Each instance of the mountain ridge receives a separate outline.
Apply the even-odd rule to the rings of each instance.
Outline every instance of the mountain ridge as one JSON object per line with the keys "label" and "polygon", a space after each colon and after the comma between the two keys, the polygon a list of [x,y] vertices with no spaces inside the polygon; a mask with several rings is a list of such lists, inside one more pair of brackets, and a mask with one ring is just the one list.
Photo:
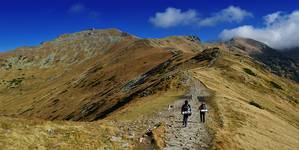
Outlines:
{"label": "mountain ridge", "polygon": [[284,52],[276,50],[272,48],[261,42],[251,39],[238,37],[231,40],[226,43],[230,46],[233,51],[241,52],[246,54],[262,63],[263,63],[264,67],[276,74],[296,81],[297,82],[299,82],[299,63],[291,58],[285,55]]}
{"label": "mountain ridge", "polygon": [[[38,100],[28,100],[27,102],[31,101],[33,107],[25,108],[20,107],[18,111],[14,110],[9,110],[15,113],[27,116],[33,116],[51,119],[69,119],[76,114],[80,119],[85,118],[93,112],[94,116],[93,118],[97,118],[94,111],[102,108],[104,112],[115,105],[131,93],[124,93],[114,85],[121,87],[128,82],[135,79],[139,75],[155,68],[155,65],[162,64],[172,59],[184,59],[190,57],[189,53],[194,55],[195,51],[200,51],[201,47],[197,41],[193,41],[185,37],[168,37],[164,39],[138,39],[118,30],[91,30],[80,32],[60,37],[57,39],[43,44],[32,49],[19,49],[14,52],[9,52],[6,56],[2,53],[1,69],[8,73],[11,72],[19,72],[22,74],[5,79],[6,86],[1,89],[8,88],[15,92],[19,91],[20,93],[25,92],[22,87],[26,88],[33,86],[30,81],[38,82],[33,78],[39,78],[40,86],[45,84],[41,81],[46,81],[52,88],[47,90],[54,92],[50,95],[46,94],[41,91],[37,92],[37,96],[33,96]],[[77,109],[64,107],[67,101],[71,101],[73,95],[78,95],[73,92],[78,91],[91,94],[81,98],[83,104],[78,104]],[[6,108],[0,112],[4,113],[9,108],[17,107],[3,103]],[[31,71],[35,70],[34,75],[25,76],[27,69]],[[184,43],[184,47],[173,45],[174,41]],[[111,98],[114,101],[109,102],[111,106],[100,106],[106,104],[102,101],[110,101]],[[36,103],[44,100],[45,104]],[[160,78],[155,77],[155,83]],[[15,97],[12,92],[9,97]],[[17,97],[23,99],[22,94]],[[56,90],[58,85],[60,92]],[[63,97],[64,101],[57,97]],[[76,110],[82,110],[82,112],[78,111],[72,112]],[[13,80],[13,84],[8,83]],[[68,112],[58,112],[64,110]],[[125,68],[130,68],[130,70],[126,70]],[[43,97],[49,97],[42,100]],[[54,102],[48,102],[49,99]],[[72,96],[67,98],[66,95]],[[125,70],[131,73],[125,72]],[[115,93],[111,95],[111,92]],[[88,113],[84,111],[86,109]]]}
{"label": "mountain ridge", "polygon": [[[234,39],[226,43],[202,43],[198,37],[192,36],[173,36],[162,38],[138,38],[127,33],[115,29],[105,30],[91,30],[65,35],[36,47],[20,48],[15,51],[0,54],[0,133],[5,138],[0,138],[5,148],[16,147],[23,150],[25,145],[30,150],[37,142],[43,148],[50,149],[56,146],[61,149],[80,148],[137,149],[138,145],[142,147],[157,145],[161,148],[175,146],[192,148],[196,146],[214,149],[274,149],[278,147],[285,149],[295,149],[298,145],[299,124],[298,85],[295,62],[277,51],[258,41],[239,38]],[[177,134],[187,135],[183,131],[192,131],[187,128],[177,133],[178,120],[179,115],[175,112],[186,99],[191,100],[195,111],[198,97],[205,97],[209,110],[207,114],[207,123],[196,126],[202,129],[191,136],[196,137],[199,132],[209,138],[205,144],[201,138],[191,140],[201,145],[192,145],[178,141],[168,141],[175,138]],[[197,119],[193,119],[193,126],[198,124]],[[144,143],[139,140],[149,141]]]}

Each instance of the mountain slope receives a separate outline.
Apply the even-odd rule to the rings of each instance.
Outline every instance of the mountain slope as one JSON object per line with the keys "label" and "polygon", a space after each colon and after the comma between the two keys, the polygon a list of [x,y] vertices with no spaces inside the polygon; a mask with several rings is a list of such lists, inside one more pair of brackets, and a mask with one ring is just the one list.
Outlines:
{"label": "mountain slope", "polygon": [[299,63],[291,59],[280,52],[276,50],[271,48],[265,44],[262,43],[251,39],[241,38],[235,38],[226,43],[229,47],[231,50],[239,52],[244,53],[254,58],[265,65],[263,66],[265,67],[272,72],[276,74],[296,81],[299,82]]}
{"label": "mountain slope", "polygon": [[289,57],[295,60],[295,62],[296,60],[298,64],[299,62],[299,48],[294,48],[292,49],[284,50],[283,53],[285,55],[288,57]]}
{"label": "mountain slope", "polygon": [[[298,83],[298,64],[292,60],[262,43],[249,39],[234,39],[225,43],[202,44],[198,38],[191,36],[173,36],[160,39],[143,39],[115,29],[106,30],[91,30],[70,34],[63,35],[52,41],[43,43],[36,47],[25,47],[9,52],[0,54],[0,147],[6,148],[29,149],[35,148],[88,149],[136,149],[143,147],[152,148],[156,146],[163,147],[171,147],[169,139],[177,139],[173,134],[178,133],[185,135],[184,131],[194,131],[186,129],[178,132],[181,128],[173,125],[179,125],[177,113],[173,119],[166,114],[174,114],[183,101],[193,99],[193,111],[197,111],[196,100],[198,96],[205,97],[209,110],[206,124],[200,125],[193,119],[192,125],[201,128],[202,134],[211,139],[211,143],[202,143],[210,140],[199,139],[196,143],[209,146],[213,149],[274,149],[296,149],[298,145],[299,126]],[[180,146],[197,147],[191,142],[181,143],[173,141]],[[148,144],[140,143],[145,138]],[[186,96],[190,91],[193,96]],[[193,82],[187,82],[191,77]],[[176,106],[173,111],[170,106]]]}
{"label": "mountain slope", "polygon": [[192,69],[193,75],[211,90],[214,91],[214,96],[209,98],[208,102],[210,110],[207,126],[215,132],[214,149],[275,149],[279,146],[279,149],[296,149],[298,146],[299,124],[298,115],[299,107],[298,102],[299,94],[297,91],[299,88],[298,84],[286,79],[270,73],[260,65],[255,63],[252,59],[245,56],[241,56],[237,53],[232,53],[229,51],[222,51],[221,57],[216,62],[213,67],[196,69]]}
{"label": "mountain slope", "polygon": [[[95,30],[85,31],[73,34],[63,35],[52,41],[44,43],[38,47],[26,48],[21,48],[12,52],[1,54],[1,71],[2,83],[0,87],[2,93],[0,97],[1,103],[0,113],[7,115],[17,115],[54,120],[93,120],[101,118],[110,112],[131,100],[134,96],[138,95],[144,90],[159,82],[163,76],[162,72],[168,69],[171,71],[176,70],[171,66],[175,66],[180,61],[201,50],[200,44],[191,37],[170,37],[163,39],[139,39],[126,33],[113,29],[107,30]],[[172,44],[174,43],[185,43],[183,44]]]}

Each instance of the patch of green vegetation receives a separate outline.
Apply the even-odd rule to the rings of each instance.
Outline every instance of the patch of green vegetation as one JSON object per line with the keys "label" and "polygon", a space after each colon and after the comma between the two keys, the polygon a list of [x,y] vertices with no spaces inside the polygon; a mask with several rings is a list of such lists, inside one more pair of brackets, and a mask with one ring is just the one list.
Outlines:
{"label": "patch of green vegetation", "polygon": [[9,85],[7,86],[10,87],[16,87],[20,85],[21,85],[22,82],[24,78],[17,78],[7,81]]}
{"label": "patch of green vegetation", "polygon": [[257,76],[256,73],[254,73],[251,69],[247,68],[243,68],[243,71],[250,75],[255,76]]}
{"label": "patch of green vegetation", "polygon": [[11,64],[7,64],[5,68],[7,70],[11,69],[12,68],[12,64],[10,63]]}
{"label": "patch of green vegetation", "polygon": [[263,109],[263,107],[254,101],[250,101],[249,104],[254,106],[260,109]]}
{"label": "patch of green vegetation", "polygon": [[271,85],[273,87],[277,89],[283,90],[283,89],[280,85],[273,81],[269,81],[269,82]]}

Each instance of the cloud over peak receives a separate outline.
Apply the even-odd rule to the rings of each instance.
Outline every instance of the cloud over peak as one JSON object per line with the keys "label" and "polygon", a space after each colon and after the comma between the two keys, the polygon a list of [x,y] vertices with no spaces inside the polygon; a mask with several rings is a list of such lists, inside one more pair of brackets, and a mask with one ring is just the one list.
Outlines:
{"label": "cloud over peak", "polygon": [[249,17],[253,17],[253,14],[247,11],[240,8],[241,7],[232,6],[228,6],[230,7],[220,10],[220,11],[213,14],[211,16],[200,21],[199,24],[201,26],[212,26],[216,25],[220,23],[226,23],[226,22],[230,23],[234,22],[239,23],[244,20],[244,19]]}
{"label": "cloud over peak", "polygon": [[269,15],[264,16],[265,24],[268,25],[272,25],[270,24],[274,23],[279,19],[284,18],[282,16],[282,12],[279,11],[271,14],[267,14]]}
{"label": "cloud over peak", "polygon": [[221,32],[219,36],[222,40],[228,40],[234,37],[241,37],[250,38],[263,42],[272,47],[278,49],[283,49],[290,48],[299,47],[299,11],[293,11],[292,13],[288,14],[287,14],[280,12],[274,12],[276,13],[269,14],[264,17],[265,25],[265,26],[261,28],[255,27],[251,25],[246,25],[231,29],[226,29]]}
{"label": "cloud over peak", "polygon": [[185,25],[194,25],[194,24],[200,27],[207,26],[213,26],[217,25],[221,23],[234,23],[234,22],[238,23],[249,17],[253,17],[252,13],[249,12],[239,7],[234,6],[230,6],[217,12],[213,13],[208,17],[204,18],[199,18],[199,14],[196,10],[190,9],[186,11],[183,11],[180,9],[170,7],[165,10],[165,12],[157,12],[154,17],[150,17],[149,21],[155,26],[158,27],[162,28],[166,28]]}

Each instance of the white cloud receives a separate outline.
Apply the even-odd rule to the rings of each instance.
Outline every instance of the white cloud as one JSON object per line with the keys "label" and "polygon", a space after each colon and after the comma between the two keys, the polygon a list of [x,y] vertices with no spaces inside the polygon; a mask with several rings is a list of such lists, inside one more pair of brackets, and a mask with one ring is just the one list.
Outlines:
{"label": "white cloud", "polygon": [[71,13],[80,13],[84,11],[85,11],[86,7],[82,4],[81,3],[77,3],[75,4],[74,4],[70,6],[68,11]]}
{"label": "white cloud", "polygon": [[271,24],[276,22],[279,18],[282,18],[282,12],[279,11],[271,14],[269,14],[264,17],[265,23],[267,25],[271,25]]}
{"label": "white cloud", "polygon": [[264,17],[265,23],[265,27],[259,28],[254,27],[250,25],[241,26],[233,29],[226,29],[221,32],[219,36],[222,40],[228,40],[234,37],[240,37],[251,38],[262,42],[265,43],[270,46],[277,49],[283,49],[288,48],[299,47],[299,11],[293,11],[292,13],[288,14],[284,14],[280,12],[275,12],[277,13],[270,14]]}
{"label": "white cloud", "polygon": [[253,17],[252,13],[249,12],[245,10],[240,8],[241,7],[232,6],[227,7],[229,8],[222,9],[222,10],[211,15],[211,17],[206,18],[200,21],[199,24],[201,26],[213,26],[222,23],[229,23],[236,22],[238,23],[249,17]]}
{"label": "white cloud", "polygon": [[182,25],[188,25],[196,21],[197,19],[197,13],[196,11],[191,9],[187,11],[184,12],[180,9],[170,7],[166,9],[165,12],[157,12],[155,15],[155,17],[150,17],[149,21],[154,25],[157,27],[165,28],[177,26]]}
{"label": "white cloud", "polygon": [[230,6],[224,9],[223,9],[218,12],[214,13],[209,17],[201,19],[198,16],[198,12],[192,9],[186,10],[188,11],[183,11],[180,9],[170,7],[165,10],[165,12],[157,12],[154,17],[150,17],[149,21],[154,25],[157,27],[166,28],[185,25],[196,25],[200,27],[201,26],[213,26],[222,23],[231,23],[235,22],[238,23],[249,17],[253,17],[252,13],[235,6]]}

